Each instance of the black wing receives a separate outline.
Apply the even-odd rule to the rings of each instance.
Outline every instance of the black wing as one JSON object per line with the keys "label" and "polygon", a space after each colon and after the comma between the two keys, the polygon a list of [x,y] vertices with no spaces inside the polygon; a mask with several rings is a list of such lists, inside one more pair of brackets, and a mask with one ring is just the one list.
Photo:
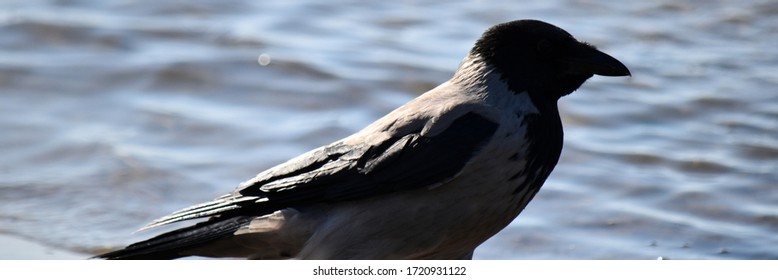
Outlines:
{"label": "black wing", "polygon": [[434,136],[423,136],[420,129],[404,136],[392,137],[378,145],[366,147],[335,143],[323,149],[303,167],[284,174],[256,180],[238,191],[242,196],[259,196],[267,199],[266,204],[274,208],[321,202],[335,202],[431,186],[447,182],[460,172],[478,150],[491,139],[498,125],[476,113],[468,113],[453,121],[447,129]]}
{"label": "black wing", "polygon": [[397,135],[373,145],[362,144],[350,145],[338,142],[320,148],[267,171],[244,183],[233,193],[209,202],[184,209],[162,218],[145,227],[143,229],[184,220],[213,216],[230,217],[240,215],[264,215],[280,209],[315,203],[327,203],[354,199],[393,192],[432,186],[449,181],[458,174],[476,152],[491,139],[499,125],[476,112],[469,112],[456,119],[440,133],[430,136],[422,135],[423,124],[403,135]]}
{"label": "black wing", "polygon": [[98,258],[121,259],[151,259],[174,258],[186,256],[185,250],[232,234],[242,226],[251,221],[252,217],[269,213],[284,208],[316,203],[337,202],[393,192],[435,186],[453,179],[480,149],[490,140],[499,125],[476,113],[470,112],[456,119],[443,131],[431,137],[422,134],[423,125],[409,133],[392,137],[375,145],[359,144],[349,146],[340,141],[315,150],[265,172],[245,183],[235,192],[212,201],[181,210],[154,222],[145,228],[191,219],[214,216],[207,221],[160,235],[131,245],[123,249],[97,256]]}

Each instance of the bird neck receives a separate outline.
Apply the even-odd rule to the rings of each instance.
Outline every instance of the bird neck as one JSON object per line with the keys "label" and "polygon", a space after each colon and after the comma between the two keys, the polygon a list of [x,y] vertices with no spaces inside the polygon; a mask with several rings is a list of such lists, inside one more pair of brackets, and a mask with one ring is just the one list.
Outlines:
{"label": "bird neck", "polygon": [[[451,80],[452,83],[468,88],[482,88],[488,81],[491,75],[494,75],[494,67],[485,62],[481,57],[469,53],[463,60]],[[476,90],[475,92],[482,92],[482,90]]]}
{"label": "bird neck", "polygon": [[547,97],[554,94],[553,85],[545,88],[532,86],[527,86],[520,89],[511,86],[502,73],[479,56],[471,53],[464,59],[451,81],[453,83],[468,89],[460,92],[474,95],[479,99],[484,100],[486,104],[510,110],[517,114],[522,114],[528,128],[529,140],[538,148],[534,149],[538,154],[534,155],[540,165],[545,166],[549,173],[560,157],[563,140],[563,132],[557,104],[558,97]]}
{"label": "bird neck", "polygon": [[530,113],[538,113],[549,121],[559,123],[559,117],[557,103],[560,96],[556,91],[555,84],[543,87],[531,85],[518,86],[509,82],[509,78],[492,65],[479,56],[471,53],[463,60],[450,82],[466,89],[462,93],[474,95],[488,104],[500,107],[508,106],[515,110]]}
{"label": "bird neck", "polygon": [[477,55],[469,54],[463,61],[450,82],[464,89],[460,91],[460,94],[465,94],[474,99],[482,100],[484,104],[508,110],[536,113],[537,109],[533,105],[527,98],[526,91],[515,91],[511,89],[501,73],[494,66],[487,62]]}

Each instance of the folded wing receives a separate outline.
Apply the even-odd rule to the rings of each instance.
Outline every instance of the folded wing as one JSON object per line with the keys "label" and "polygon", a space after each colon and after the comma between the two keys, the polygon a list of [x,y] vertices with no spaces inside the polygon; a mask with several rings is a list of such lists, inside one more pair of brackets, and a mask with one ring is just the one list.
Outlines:
{"label": "folded wing", "polygon": [[454,119],[448,127],[435,135],[422,135],[424,123],[420,123],[407,134],[395,135],[372,145],[362,143],[351,146],[340,141],[312,151],[273,168],[244,183],[234,192],[212,201],[175,212],[152,223],[144,228],[148,228],[184,220],[213,216],[262,215],[284,208],[316,203],[328,203],[426,187],[431,187],[447,182],[457,175],[479,149],[491,139],[498,126],[495,122],[475,112],[468,112]]}
{"label": "folded wing", "polygon": [[234,192],[206,203],[183,209],[157,220],[142,229],[149,228],[185,220],[212,217],[207,221],[166,233],[131,245],[126,248],[98,256],[102,258],[121,259],[162,259],[186,256],[182,251],[231,235],[254,217],[271,213],[280,209],[323,203],[330,203],[441,185],[455,178],[482,146],[488,143],[497,129],[498,124],[475,112],[467,112],[457,117],[434,135],[423,134],[430,121],[410,121],[411,129],[402,129],[408,133],[399,133],[373,143],[346,144],[344,140],[319,148],[259,174],[255,178],[244,183]]}

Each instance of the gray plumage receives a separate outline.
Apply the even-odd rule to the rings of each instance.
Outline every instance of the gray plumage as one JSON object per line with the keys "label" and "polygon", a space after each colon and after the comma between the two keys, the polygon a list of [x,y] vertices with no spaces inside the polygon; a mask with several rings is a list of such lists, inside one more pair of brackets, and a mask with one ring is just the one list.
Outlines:
{"label": "gray plumage", "polygon": [[151,223],[143,229],[192,219],[209,218],[199,224],[173,231],[97,257],[113,259],[174,258],[191,255],[261,259],[470,259],[476,247],[510,223],[532,199],[560,157],[562,136],[556,100],[574,90],[594,74],[617,76],[629,75],[629,71],[618,61],[586,44],[580,43],[563,30],[539,21],[525,20],[497,25],[486,32],[463,61],[453,78],[402,106],[353,135],[299,156],[272,168],[241,184],[235,191],[209,202],[178,211]]}

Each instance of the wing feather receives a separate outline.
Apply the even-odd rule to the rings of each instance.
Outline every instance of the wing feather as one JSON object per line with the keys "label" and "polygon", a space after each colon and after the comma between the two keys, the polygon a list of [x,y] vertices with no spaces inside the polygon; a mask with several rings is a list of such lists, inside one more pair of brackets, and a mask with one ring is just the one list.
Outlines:
{"label": "wing feather", "polygon": [[317,203],[328,203],[440,185],[454,178],[466,165],[477,151],[491,140],[499,125],[480,114],[471,111],[461,115],[435,135],[422,135],[422,129],[427,123],[411,120],[418,125],[418,129],[408,130],[407,134],[393,136],[371,145],[364,143],[350,144],[340,141],[309,152],[257,175],[253,180],[242,183],[236,191],[212,201],[178,211],[148,224],[144,229],[185,220],[214,216],[226,218],[249,213],[256,215],[267,214],[279,209]]}

